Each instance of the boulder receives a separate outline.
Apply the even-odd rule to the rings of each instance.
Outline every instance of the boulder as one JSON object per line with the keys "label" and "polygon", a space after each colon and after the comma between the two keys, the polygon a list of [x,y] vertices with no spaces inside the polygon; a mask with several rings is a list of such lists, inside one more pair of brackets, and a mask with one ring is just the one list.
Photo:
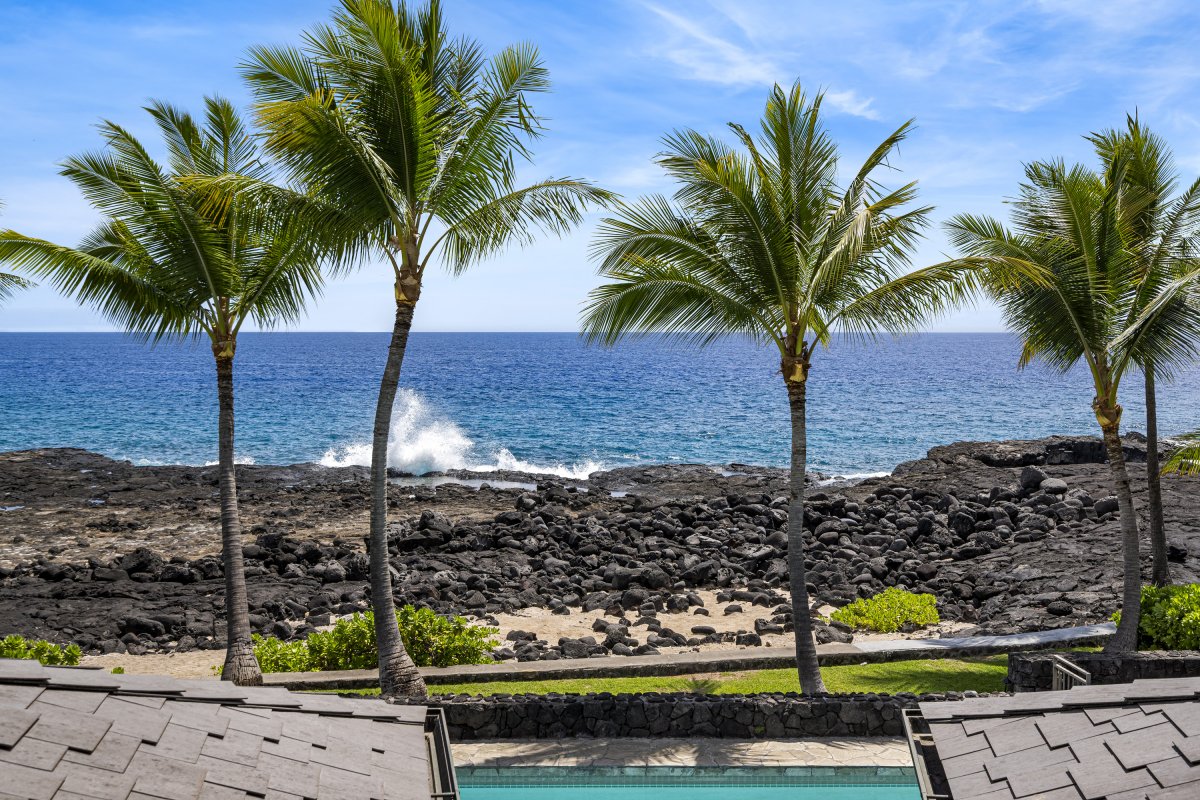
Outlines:
{"label": "boulder", "polygon": [[1055,495],[1061,495],[1066,494],[1068,490],[1068,486],[1066,482],[1057,478],[1046,478],[1040,483],[1038,488],[1043,492]]}
{"label": "boulder", "polygon": [[1041,468],[1031,465],[1023,468],[1020,474],[1019,481],[1021,488],[1029,490],[1039,488],[1043,482],[1048,479],[1048,475]]}

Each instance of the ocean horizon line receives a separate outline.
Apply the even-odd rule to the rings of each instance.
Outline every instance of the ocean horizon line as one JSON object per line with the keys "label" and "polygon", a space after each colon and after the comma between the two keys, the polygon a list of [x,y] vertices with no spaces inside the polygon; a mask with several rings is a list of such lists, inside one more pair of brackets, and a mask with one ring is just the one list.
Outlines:
{"label": "ocean horizon line", "polygon": [[[429,334],[468,335],[563,335],[584,336],[582,331],[534,330],[413,330],[410,335]],[[886,331],[873,331],[874,336],[902,339],[918,336],[967,335],[993,335],[1014,336],[1010,330],[964,330],[960,331],[916,331],[899,334],[892,334]],[[32,330],[12,331],[0,330],[0,335],[112,335],[137,338],[140,333],[117,330]],[[361,334],[366,335],[391,334],[392,330],[243,330],[242,335],[336,334],[341,335]],[[656,336],[684,341],[679,335],[662,332],[652,332],[647,334],[630,334],[631,339]],[[740,334],[731,334],[728,338],[740,338]]]}
{"label": "ocean horizon line", "polygon": [[[652,336],[609,348],[589,345],[573,332],[422,332],[413,334],[393,418],[388,465],[415,474],[453,469],[487,468],[577,476],[604,467],[681,463],[786,466],[789,457],[786,397],[774,348],[736,337],[703,349],[685,341]],[[827,474],[891,471],[896,464],[924,456],[930,446],[954,442],[1022,439],[1097,433],[1088,376],[1045,368],[1019,369],[1020,341],[1005,333],[928,334],[868,343],[836,340],[814,365],[808,420],[810,470]],[[11,333],[0,340],[0,450],[63,446],[78,447],[136,463],[199,465],[216,458],[212,355],[201,339],[150,345],[120,332]],[[370,460],[372,420],[387,333],[276,331],[244,336],[238,351],[236,457],[262,464],[367,464]],[[1200,371],[1180,375],[1159,404],[1159,430],[1167,436],[1196,428],[1192,399],[1200,385]],[[1138,429],[1145,409],[1136,375],[1122,387],[1126,429]]]}

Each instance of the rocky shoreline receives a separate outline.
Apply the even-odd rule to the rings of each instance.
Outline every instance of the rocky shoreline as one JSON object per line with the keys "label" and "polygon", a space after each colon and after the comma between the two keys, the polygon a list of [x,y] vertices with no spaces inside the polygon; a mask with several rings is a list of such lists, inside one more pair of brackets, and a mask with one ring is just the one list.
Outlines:
{"label": "rocky shoreline", "polygon": [[[590,619],[593,635],[547,641],[532,631],[505,630],[499,657],[525,660],[609,656],[706,645],[753,646],[791,629],[786,594],[786,472],[778,469],[670,465],[616,469],[575,482],[519,473],[397,477],[392,487],[390,545],[396,600],[484,619],[533,607]],[[840,605],[894,584],[936,595],[942,618],[990,634],[1100,622],[1115,609],[1119,586],[1119,532],[1102,447],[1096,438],[1055,437],[1036,441],[960,443],[932,449],[926,458],[899,465],[892,475],[851,485],[811,481],[807,518],[809,587],[818,605]],[[223,589],[217,545],[216,469],[192,467],[138,467],[81,450],[58,449],[0,453],[0,631],[78,643],[88,652],[160,652],[221,647]],[[338,616],[366,608],[366,470],[295,465],[238,467],[253,626],[264,634],[297,638]],[[1200,479],[1174,477],[1163,482],[1167,528],[1176,580],[1194,581],[1200,570]],[[1125,443],[1136,494],[1144,491],[1144,445],[1131,435]],[[674,631],[657,619],[666,612],[690,614],[695,624]],[[819,626],[821,641],[846,641],[843,629]]]}

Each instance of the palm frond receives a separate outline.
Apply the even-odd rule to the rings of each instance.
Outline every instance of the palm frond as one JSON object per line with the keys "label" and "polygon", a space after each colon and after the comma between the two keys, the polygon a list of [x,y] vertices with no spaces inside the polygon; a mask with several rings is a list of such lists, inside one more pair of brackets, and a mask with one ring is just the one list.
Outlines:
{"label": "palm frond", "polygon": [[837,313],[835,319],[845,333],[861,338],[871,338],[881,329],[893,334],[917,331],[920,326],[959,307],[973,302],[983,292],[986,266],[968,259],[956,259],[932,265],[898,276],[853,299]]}
{"label": "palm frond", "polygon": [[946,225],[951,241],[966,257],[986,265],[982,287],[1002,308],[1008,327],[1023,338],[1022,367],[1035,357],[1063,371],[1084,359],[1098,382],[1097,394],[1106,394],[1119,383],[1124,366],[1111,358],[1110,345],[1119,333],[1124,292],[1132,257],[1122,237],[1118,188],[1103,177],[1079,165],[1069,166],[1060,161],[1030,163],[1013,208],[1013,230],[990,218],[959,214]]}
{"label": "palm frond", "polygon": [[[171,105],[155,102],[147,109],[163,133],[171,166],[161,167],[131,133],[112,122],[101,126],[106,149],[67,160],[63,170],[81,189],[105,220],[75,248],[6,231],[0,233],[0,261],[46,281],[129,331],[154,340],[208,334],[227,348],[246,318],[267,325],[296,320],[306,300],[321,290],[320,261],[336,253],[331,244],[309,227],[316,212],[291,213],[292,207],[263,200],[287,195],[287,190],[262,191],[264,169],[248,133],[231,104],[219,98],[208,98],[203,124]],[[239,193],[223,188],[230,185],[259,187],[259,191]]]}
{"label": "palm frond", "polygon": [[181,177],[180,182],[194,193],[203,214],[220,224],[225,224],[232,214],[257,231],[275,224],[303,232],[311,245],[320,251],[326,275],[335,276],[357,267],[374,255],[379,240],[361,229],[361,221],[350,214],[343,207],[332,204],[322,197],[305,193],[258,178],[237,174],[226,174],[215,176],[191,175]]}
{"label": "palm frond", "polygon": [[[184,307],[190,299],[171,295],[146,274],[146,264],[117,258],[102,258],[80,249],[65,247],[8,230],[0,232],[0,262],[8,263],[46,281],[65,294],[75,297],[80,303],[91,306],[123,328],[159,338],[187,335],[195,331],[195,316]],[[108,239],[104,234],[93,234],[93,240]]]}
{"label": "palm frond", "polygon": [[797,83],[789,91],[777,86],[770,93],[756,138],[741,125],[730,124],[736,145],[687,129],[667,135],[658,162],[678,184],[672,202],[658,196],[618,208],[618,214],[601,222],[592,247],[603,277],[615,280],[591,292],[583,324],[590,337],[609,344],[627,333],[657,330],[703,342],[725,334],[747,334],[776,344],[786,358],[810,353],[813,342],[828,343],[837,329],[857,334],[880,329],[901,333],[981,290],[975,262],[950,262],[906,275],[910,259],[927,225],[931,208],[916,206],[915,183],[886,189],[876,176],[912,128],[907,122],[886,138],[852,174],[847,186],[838,187],[838,152],[820,119],[821,94],[810,100]]}
{"label": "palm frond", "polygon": [[14,293],[22,289],[29,288],[35,284],[19,276],[10,273],[0,272],[0,303],[11,297]]}
{"label": "palm frond", "polygon": [[360,227],[384,241],[394,234],[410,210],[409,198],[405,197],[391,165],[384,161],[371,145],[368,131],[327,93],[306,96],[296,101],[259,106],[258,119],[264,131],[264,145],[269,152],[287,166],[291,177],[309,191],[326,199],[329,204],[341,206],[360,220]]}
{"label": "palm frond", "polygon": [[1148,299],[1134,306],[1133,311],[1137,316],[1121,331],[1112,344],[1114,351],[1132,353],[1140,360],[1155,364],[1156,371],[1169,379],[1175,369],[1192,364],[1200,357],[1200,261],[1174,264],[1178,272],[1170,281],[1157,286]]}
{"label": "palm frond", "polygon": [[703,345],[730,334],[743,334],[757,340],[769,339],[769,327],[763,324],[761,312],[678,266],[633,258],[627,260],[625,269],[610,274],[616,281],[598,287],[591,292],[583,313],[583,330],[587,340],[610,345],[625,337],[649,334],[665,334]]}
{"label": "palm frond", "polygon": [[444,218],[448,226],[444,234],[428,248],[426,258],[440,254],[447,269],[456,274],[482,259],[499,252],[511,243],[526,245],[532,243],[535,231],[564,235],[583,220],[583,214],[590,207],[600,207],[612,201],[612,193],[585,182],[568,178],[544,180],[493,198],[482,198],[461,217]]}
{"label": "palm frond", "polygon": [[512,244],[528,244],[535,230],[559,233],[579,223],[586,208],[609,202],[614,196],[580,180],[548,179],[519,187],[514,162],[530,157],[529,144],[542,133],[542,120],[533,110],[530,97],[549,88],[548,73],[537,50],[529,45],[510,46],[487,59],[478,43],[468,38],[450,39],[438,1],[416,9],[386,0],[342,0],[331,21],[306,31],[301,49],[255,48],[241,68],[257,99],[256,116],[265,133],[265,148],[285,169],[294,191],[322,214],[338,217],[322,238],[344,237],[337,259],[361,263],[368,245],[385,254],[397,272],[411,269],[418,281],[432,255],[444,255],[448,268],[456,273]]}
{"label": "palm frond", "polygon": [[1177,439],[1182,445],[1173,451],[1163,466],[1162,471],[1164,475],[1175,473],[1183,475],[1200,475],[1200,431],[1177,437]]}

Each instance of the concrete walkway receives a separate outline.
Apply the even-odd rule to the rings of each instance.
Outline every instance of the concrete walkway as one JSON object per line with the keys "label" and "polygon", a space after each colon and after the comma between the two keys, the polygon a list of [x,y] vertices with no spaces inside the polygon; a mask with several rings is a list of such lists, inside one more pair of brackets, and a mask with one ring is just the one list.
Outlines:
{"label": "concrete walkway", "polygon": [[905,740],[884,738],[858,739],[837,737],[816,739],[743,740],[723,739],[640,739],[636,738],[540,740],[508,740],[477,742],[460,742],[452,744],[454,763],[458,768],[525,767],[870,767],[911,768],[911,756]]}
{"label": "concrete walkway", "polygon": [[890,653],[901,651],[921,651],[923,657],[937,657],[936,653],[941,650],[992,649],[996,652],[1007,652],[1025,649],[1043,649],[1066,645],[1080,645],[1086,640],[1098,640],[1107,638],[1115,632],[1116,624],[1109,622],[1093,625],[1005,635],[919,640],[906,640],[865,642],[854,646],[868,653],[883,651]]}
{"label": "concrete walkway", "polygon": [[[762,647],[732,651],[685,652],[650,656],[610,657],[527,662],[510,661],[490,664],[420,669],[428,684],[447,684],[507,681],[683,675],[689,674],[787,668],[794,665],[794,654],[790,649]],[[857,644],[818,645],[818,657],[822,666],[948,657],[969,657],[1098,643],[1116,630],[1112,622],[1094,625],[1008,635],[931,639],[876,641]],[[264,675],[264,684],[298,690],[374,688],[379,684],[377,670],[350,670],[335,672],[292,673],[271,673]]]}

